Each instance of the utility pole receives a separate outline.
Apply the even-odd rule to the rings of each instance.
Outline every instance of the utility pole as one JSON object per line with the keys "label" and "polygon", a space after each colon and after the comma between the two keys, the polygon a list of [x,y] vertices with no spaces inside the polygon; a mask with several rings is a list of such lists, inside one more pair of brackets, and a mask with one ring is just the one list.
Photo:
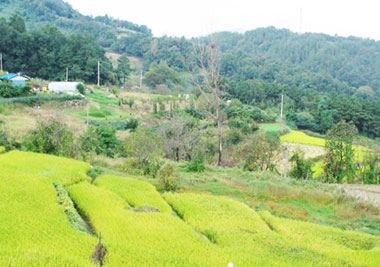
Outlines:
{"label": "utility pole", "polygon": [[142,73],[143,75],[143,70],[141,70],[140,77],[140,91],[142,87],[142,81],[143,77]]}
{"label": "utility pole", "polygon": [[98,61],[98,75],[97,86],[100,86],[100,61]]}
{"label": "utility pole", "polygon": [[282,120],[283,116],[283,108],[284,96],[282,93],[281,98],[281,110],[280,117]]}
{"label": "utility pole", "polygon": [[68,68],[66,66],[66,78],[65,80],[67,83],[68,79]]}
{"label": "utility pole", "polygon": [[3,62],[2,64],[3,60],[2,62],[3,56],[2,58],[2,53],[0,53],[0,71],[3,72]]}

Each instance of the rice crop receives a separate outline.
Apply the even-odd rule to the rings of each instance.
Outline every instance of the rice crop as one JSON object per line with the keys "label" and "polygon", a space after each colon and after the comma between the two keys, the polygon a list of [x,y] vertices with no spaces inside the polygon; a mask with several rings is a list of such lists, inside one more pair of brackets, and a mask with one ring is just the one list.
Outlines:
{"label": "rice crop", "polygon": [[300,245],[295,242],[289,242],[287,239],[273,231],[259,216],[256,212],[245,205],[239,202],[223,197],[219,197],[207,195],[185,193],[179,194],[168,193],[163,196],[184,219],[188,223],[197,230],[203,233],[234,256],[231,260],[239,266],[253,265],[262,266],[297,266],[312,265],[316,266],[325,265],[332,265],[341,266],[347,263],[341,259],[334,259],[327,255],[321,255],[319,252]]}
{"label": "rice crop", "polygon": [[162,212],[169,213],[173,213],[170,207],[156,190],[154,186],[150,183],[135,179],[131,178],[112,175],[102,175],[96,179],[94,185],[102,187],[115,193],[127,202],[130,206],[135,207],[144,205],[148,205],[157,208]]}
{"label": "rice crop", "polygon": [[320,146],[325,146],[325,139],[317,137],[310,136],[300,131],[295,131],[293,130],[289,133],[280,137],[280,140],[283,142],[288,142],[302,144]]}
{"label": "rice crop", "polygon": [[80,181],[89,179],[86,174],[90,169],[90,165],[84,162],[72,159],[50,155],[31,152],[11,151],[4,154],[0,154],[0,166],[2,166],[27,173],[35,174],[45,176],[49,178],[53,181],[59,182],[63,185],[69,185]]}
{"label": "rice crop", "polygon": [[73,185],[68,188],[70,195],[79,208],[90,220],[97,233],[101,233],[103,239],[103,243],[107,246],[107,253],[105,265],[110,266],[227,266],[228,262],[227,257],[220,248],[204,239],[190,227],[184,223],[181,219],[175,216],[159,212],[138,213],[128,209],[127,204],[120,196],[102,187],[98,187],[85,182]]}
{"label": "rice crop", "polygon": [[380,254],[380,237],[368,234],[351,231],[344,231],[340,229],[332,227],[294,220],[280,218],[273,216],[267,211],[263,211],[259,213],[263,219],[276,231],[290,240],[297,243],[314,249],[322,253],[331,257],[349,260],[353,266],[379,266]]}
{"label": "rice crop", "polygon": [[[95,266],[90,257],[98,240],[92,233],[102,236],[102,242],[107,248],[104,266],[226,266],[230,261],[236,266],[378,266],[380,255],[380,237],[352,231],[345,231],[332,227],[276,217],[265,211],[257,212],[241,202],[225,197],[202,194],[186,193],[165,193],[162,197],[151,184],[133,178],[110,175],[103,175],[97,178],[93,184],[88,183],[86,173],[90,167],[87,163],[59,157],[28,152],[13,151],[0,156],[0,266]],[[147,205],[158,208],[160,212],[131,210],[128,206],[136,206]],[[85,229],[89,222],[91,229]],[[55,182],[66,184],[65,187]]]}
{"label": "rice crop", "polygon": [[76,231],[69,223],[63,211],[62,207],[58,204],[56,192],[52,183],[48,178],[34,174],[21,172],[1,166],[0,173],[0,266],[93,266],[90,260],[91,254],[96,244],[97,239],[93,236]]}

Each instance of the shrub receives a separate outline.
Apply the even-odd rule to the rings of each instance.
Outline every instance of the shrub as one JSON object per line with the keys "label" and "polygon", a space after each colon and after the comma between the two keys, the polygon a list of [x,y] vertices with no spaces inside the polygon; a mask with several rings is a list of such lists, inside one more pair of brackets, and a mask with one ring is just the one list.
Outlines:
{"label": "shrub", "polygon": [[292,177],[298,179],[308,179],[312,178],[313,173],[312,168],[313,163],[311,160],[307,160],[304,158],[304,154],[300,151],[296,151],[292,156],[290,159],[291,162],[295,162],[295,166],[292,169],[289,174]]}
{"label": "shrub", "polygon": [[251,120],[241,119],[233,119],[228,122],[228,126],[231,128],[236,128],[241,129],[242,133],[246,135],[253,133],[259,129],[259,127],[255,122]]}
{"label": "shrub", "polygon": [[119,146],[120,146],[115,134],[115,129],[105,126],[100,126],[95,129],[95,131],[99,144],[99,145],[96,150],[97,154],[104,154],[110,157],[113,157],[118,151]]}
{"label": "shrub", "polygon": [[162,185],[165,191],[176,191],[178,187],[178,175],[175,171],[173,165],[169,163],[165,163],[159,170],[157,174],[158,177],[161,185]]}
{"label": "shrub", "polygon": [[131,118],[127,121],[122,120],[114,121],[104,121],[90,120],[89,123],[90,125],[99,126],[106,126],[114,128],[116,130],[128,130],[128,128],[131,132],[135,131],[138,126],[138,119],[132,118]]}
{"label": "shrub", "polygon": [[380,184],[380,158],[378,154],[374,153],[366,153],[362,162],[362,166],[360,170],[360,179],[362,183],[367,184]]}
{"label": "shrub", "polygon": [[226,135],[226,143],[229,144],[235,145],[241,142],[243,138],[239,130],[234,128]]}
{"label": "shrub", "polygon": [[37,124],[37,128],[29,132],[26,137],[23,143],[24,148],[29,151],[49,154],[53,154],[59,156],[71,157],[73,158],[77,156],[79,152],[75,139],[73,132],[69,129],[67,125],[58,121],[50,119],[46,122],[40,120]]}
{"label": "shrub", "polygon": [[204,159],[202,153],[198,153],[198,155],[191,161],[186,165],[186,170],[189,172],[202,172],[205,170]]}
{"label": "shrub", "polygon": [[76,88],[80,94],[85,95],[85,88],[83,84],[82,83],[78,83],[77,87]]}
{"label": "shrub", "polygon": [[88,172],[87,174],[90,178],[91,176],[91,183],[95,183],[94,182],[98,176],[102,175],[104,171],[104,170],[100,169],[102,168],[96,167],[91,167],[91,168]]}
{"label": "shrub", "polygon": [[344,121],[341,121],[333,126],[328,132],[326,138],[326,145],[327,153],[324,159],[325,166],[324,167],[324,181],[331,183],[341,183],[345,180],[350,182],[355,174],[356,168],[354,160],[355,153],[354,155],[353,140],[357,132],[355,125],[351,122],[348,123]]}
{"label": "shrub", "polygon": [[239,150],[241,159],[244,161],[244,169],[250,171],[266,171],[264,170],[275,171],[275,166],[274,159],[279,152],[281,148],[281,143],[279,139],[277,134],[269,134],[270,132],[266,134],[260,133],[253,135],[249,136],[245,142],[241,146]]}
{"label": "shrub", "polygon": [[7,81],[4,81],[0,82],[0,96],[5,97],[3,98],[8,98],[24,96],[30,94],[31,88],[30,86],[23,86],[25,87],[17,86],[13,86],[11,82]]}
{"label": "shrub", "polygon": [[58,101],[77,100],[81,100],[83,96],[77,95],[35,95],[37,96],[20,97],[16,97],[10,98],[0,99],[0,104],[8,104],[17,103],[28,104],[32,104],[39,101]]}
{"label": "shrub", "polygon": [[149,130],[147,129],[138,128],[137,131],[128,136],[124,148],[124,153],[128,156],[137,159],[137,164],[139,169],[143,169],[145,174],[149,174],[155,176],[158,169],[159,163],[158,159],[162,154],[162,147],[161,140]]}
{"label": "shrub", "polygon": [[5,129],[1,129],[0,127],[0,146],[4,148],[5,151],[8,151],[13,149],[17,147],[17,144],[15,144],[14,140],[13,140],[9,137],[8,133]]}

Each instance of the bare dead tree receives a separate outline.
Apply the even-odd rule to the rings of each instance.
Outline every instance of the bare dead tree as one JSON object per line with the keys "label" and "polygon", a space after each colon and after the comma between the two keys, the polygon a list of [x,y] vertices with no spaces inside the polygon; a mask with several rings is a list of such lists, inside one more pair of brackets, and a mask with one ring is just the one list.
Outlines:
{"label": "bare dead tree", "polygon": [[[195,83],[201,93],[204,97],[207,102],[207,104],[215,109],[215,113],[209,111],[209,115],[216,121],[217,125],[218,149],[218,166],[222,165],[223,146],[222,141],[222,120],[220,106],[220,92],[219,83],[220,79],[219,70],[219,56],[218,50],[213,37],[211,36],[209,44],[207,46],[199,41],[197,44],[194,44],[194,52],[197,58],[199,67],[199,71],[200,77],[195,77]],[[206,90],[212,94],[207,94]]]}

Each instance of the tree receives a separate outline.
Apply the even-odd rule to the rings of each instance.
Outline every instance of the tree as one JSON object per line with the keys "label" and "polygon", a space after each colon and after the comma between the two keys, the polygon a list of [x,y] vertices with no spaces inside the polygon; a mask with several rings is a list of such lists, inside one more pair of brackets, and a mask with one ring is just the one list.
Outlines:
{"label": "tree", "polygon": [[220,103],[221,101],[220,96],[220,92],[219,83],[221,79],[219,72],[219,57],[218,50],[215,43],[211,37],[210,43],[207,45],[200,43],[194,45],[195,53],[197,57],[198,61],[199,69],[199,78],[195,82],[195,83],[207,102],[207,104],[214,108],[215,112],[209,112],[210,116],[216,121],[217,125],[218,149],[218,166],[222,165],[223,146],[222,139],[222,120]]}
{"label": "tree", "polygon": [[179,78],[177,72],[168,66],[165,62],[161,62],[160,64],[152,64],[149,71],[145,74],[144,79],[145,83],[152,88],[155,88],[157,85],[162,84],[179,83]]}
{"label": "tree", "polygon": [[195,126],[193,121],[179,115],[175,115],[171,120],[161,126],[158,130],[158,134],[162,137],[163,143],[163,147],[168,157],[178,161],[182,158],[189,160],[192,160],[198,151],[198,145],[200,141],[199,132]]}
{"label": "tree", "polygon": [[53,154],[59,156],[71,157],[75,158],[78,154],[78,147],[75,141],[75,137],[73,133],[66,124],[62,123],[57,120],[50,119],[46,122],[40,120],[37,124],[37,128],[28,132],[23,144],[26,149],[30,151],[49,154]]}
{"label": "tree", "polygon": [[342,183],[344,180],[351,181],[355,173],[356,165],[355,167],[354,157],[353,140],[357,133],[357,129],[351,121],[348,123],[343,120],[333,126],[328,132],[326,138],[326,146],[327,152],[324,159],[325,166],[324,167],[324,181],[331,183]]}
{"label": "tree", "polygon": [[145,166],[149,165],[153,161],[160,157],[162,153],[162,149],[161,140],[154,134],[148,129],[138,128],[135,132],[128,136],[126,140],[125,147],[125,151],[128,156],[135,158],[139,161],[138,162]]}
{"label": "tree", "polygon": [[295,162],[295,164],[289,174],[292,177],[298,179],[308,179],[312,178],[313,173],[312,168],[313,161],[306,159],[303,151],[296,151],[292,156],[290,159],[290,162]]}
{"label": "tree", "polygon": [[121,84],[125,83],[126,78],[128,77],[131,71],[130,62],[128,58],[124,55],[117,60],[117,68],[116,73],[119,84]]}
{"label": "tree", "polygon": [[267,135],[262,132],[257,133],[257,134],[249,136],[244,143],[240,146],[239,153],[241,159],[244,163],[244,169],[250,171],[275,171],[275,165],[274,160],[280,151],[281,147],[281,143],[279,137],[276,135]]}

